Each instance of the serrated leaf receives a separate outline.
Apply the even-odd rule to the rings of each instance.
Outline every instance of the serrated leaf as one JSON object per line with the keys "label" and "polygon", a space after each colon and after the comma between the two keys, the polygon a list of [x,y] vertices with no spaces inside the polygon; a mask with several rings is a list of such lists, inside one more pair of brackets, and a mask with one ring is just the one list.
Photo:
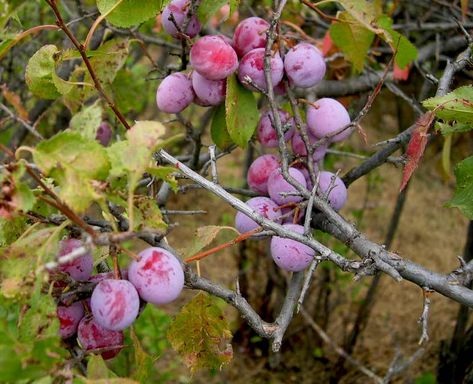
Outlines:
{"label": "serrated leaf", "polygon": [[362,71],[368,51],[374,39],[375,34],[370,30],[366,28],[347,12],[342,12],[337,15],[338,22],[331,24],[330,29],[330,36],[333,41],[343,52],[349,61],[353,64],[353,68],[358,72]]}
{"label": "serrated leaf", "polygon": [[19,216],[9,219],[0,218],[0,248],[5,247],[13,242],[23,233],[26,228],[27,224],[26,222],[26,218],[22,216]]}
{"label": "serrated leaf", "polygon": [[80,135],[89,140],[95,140],[98,128],[102,120],[102,116],[103,110],[101,105],[99,101],[96,101],[95,103],[89,106],[84,106],[81,111],[73,116],[70,122],[70,130],[80,133]]}
{"label": "serrated leaf", "polygon": [[472,156],[465,159],[456,165],[454,172],[457,182],[454,196],[447,204],[448,207],[457,207],[468,219],[473,220],[473,156]]}
{"label": "serrated leaf", "polygon": [[157,15],[161,8],[161,0],[97,0],[97,7],[102,15],[107,14],[106,19],[111,23],[119,27],[125,28],[140,24],[149,19]]}
{"label": "serrated leaf", "polygon": [[422,103],[424,107],[430,110],[434,110],[437,117],[447,121],[456,121],[462,123],[466,123],[470,124],[473,123],[473,86],[464,86],[458,88],[444,96],[430,98],[423,101]]}
{"label": "serrated leaf", "polygon": [[225,105],[226,115],[226,123],[228,132],[232,140],[241,148],[245,148],[255,131],[259,118],[259,112],[257,106],[256,100],[253,93],[240,84],[235,75],[232,75],[227,78],[227,84]]}
{"label": "serrated leaf", "polygon": [[232,335],[228,328],[228,325],[222,311],[216,303],[216,299],[204,292],[199,292],[192,300],[183,307],[170,326],[167,335],[172,347],[178,352],[192,372],[205,368],[213,370],[221,369],[223,365],[227,364],[231,361],[233,354],[231,343]]}
{"label": "serrated leaf", "polygon": [[41,98],[48,99],[54,99],[60,96],[60,95],[53,80],[53,73],[55,73],[55,67],[56,63],[54,57],[59,51],[55,45],[45,45],[38,50],[29,60],[26,68],[25,79],[29,89],[35,95]]}
{"label": "serrated leaf", "polygon": [[417,49],[407,38],[398,32],[392,29],[393,22],[391,18],[383,14],[377,21],[378,25],[383,28],[386,32],[386,34],[390,36],[390,40],[385,40],[389,43],[393,50],[396,50],[395,62],[400,69],[404,69],[409,64],[416,59],[418,54]]}
{"label": "serrated leaf", "polygon": [[222,104],[215,108],[211,124],[210,130],[212,141],[216,144],[219,149],[224,150],[228,149],[233,143],[233,142],[228,132],[226,124],[226,116],[225,105]]}
{"label": "serrated leaf", "polygon": [[228,0],[202,0],[199,5],[197,12],[197,15],[200,22],[203,25],[224,5],[228,3]]}
{"label": "serrated leaf", "polygon": [[404,168],[400,190],[401,192],[406,187],[408,182],[416,169],[423,155],[428,140],[427,133],[434,119],[434,114],[431,112],[425,112],[416,122],[416,126],[413,132],[406,151],[407,162]]}
{"label": "serrated leaf", "polygon": [[192,244],[188,248],[182,252],[186,258],[194,255],[207,246],[214,240],[221,231],[226,230],[230,230],[234,232],[238,235],[240,235],[238,231],[235,228],[227,226],[205,226],[197,228]]}

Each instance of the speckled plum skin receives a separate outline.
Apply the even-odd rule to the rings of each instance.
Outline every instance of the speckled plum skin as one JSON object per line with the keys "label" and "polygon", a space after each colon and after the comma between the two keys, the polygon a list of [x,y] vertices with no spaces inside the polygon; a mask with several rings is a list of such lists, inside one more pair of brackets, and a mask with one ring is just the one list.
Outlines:
{"label": "speckled plum skin", "polygon": [[[281,212],[278,206],[275,202],[270,199],[266,197],[255,197],[250,199],[245,203],[248,205],[256,212],[266,218],[275,222],[280,223]],[[245,233],[252,230],[257,228],[259,225],[254,221],[243,213],[238,211],[235,218],[235,226],[240,233]]]}
{"label": "speckled plum skin", "polygon": [[[302,138],[301,134],[299,132],[295,132],[292,138],[292,149],[295,155],[302,156],[307,156],[307,150]],[[323,144],[316,148],[313,153],[313,162],[317,162],[323,159],[326,153],[328,148],[328,144]],[[311,144],[315,144],[318,140],[318,139],[308,132],[309,140]]]}
{"label": "speckled plum skin", "polygon": [[133,323],[138,314],[140,304],[138,294],[134,286],[129,281],[125,280],[105,279],[98,283],[92,294],[90,303],[92,312],[97,323],[106,329],[117,331],[123,330]]}
{"label": "speckled plum skin", "polygon": [[[257,130],[257,135],[258,139],[263,146],[270,148],[274,148],[278,147],[278,138],[277,133],[272,123],[273,119],[272,115],[270,111],[263,113],[258,123]],[[284,137],[286,142],[290,140],[294,133],[295,129],[294,120],[290,114],[286,111],[279,109],[279,114],[283,128],[285,131]]]}
{"label": "speckled plum skin", "polygon": [[129,267],[128,277],[130,282],[134,285],[142,299],[153,304],[165,304],[171,302],[177,298],[183,289],[184,283],[184,274],[181,265],[174,255],[163,249],[158,247],[150,247],[139,253],[140,260],[132,262]]}
{"label": "speckled plum skin", "polygon": [[348,195],[346,186],[342,180],[337,176],[336,178],[334,173],[325,171],[321,171],[319,177],[319,184],[320,192],[325,195],[328,190],[331,183],[332,177],[335,177],[335,180],[332,188],[328,196],[328,201],[332,208],[336,210],[340,210],[346,203]]}
{"label": "speckled plum skin", "polygon": [[[271,173],[268,179],[268,192],[270,197],[273,201],[279,205],[283,205],[292,202],[296,203],[301,201],[303,198],[300,196],[291,195],[283,196],[279,193],[297,192],[296,188],[287,182],[284,178],[279,168]],[[305,187],[307,186],[305,178],[303,174],[296,168],[290,167],[288,170],[289,174],[301,184]]]}
{"label": "speckled plum skin", "polygon": [[110,359],[116,356],[121,351],[124,340],[124,336],[122,331],[118,331],[108,330],[99,325],[92,316],[86,316],[80,321],[77,332],[79,343],[85,351],[103,348],[118,347],[102,352],[101,354],[104,360]]}
{"label": "speckled plum skin", "polygon": [[[93,271],[93,256],[89,253],[87,253],[77,258],[72,261],[62,264],[58,267],[58,271],[63,272],[68,274],[75,280],[80,281],[84,281],[88,279],[91,275]],[[59,246],[58,261],[62,257],[70,253],[74,250],[84,245],[80,240],[76,239],[67,239],[61,241]]]}
{"label": "speckled plum skin", "polygon": [[193,88],[198,100],[205,106],[215,106],[221,104],[225,100],[226,90],[226,80],[211,80],[207,79],[201,75],[197,71],[193,71],[192,76],[192,84]]}
{"label": "speckled plum skin", "polygon": [[[276,236],[273,236],[271,242],[270,249],[271,247],[271,254],[274,261],[281,269],[293,272],[298,272],[303,270],[308,267],[313,259],[315,254],[314,250],[307,246],[294,240],[284,238]],[[288,230],[301,234],[303,234],[304,230],[303,226],[295,224],[284,224],[283,227]]]}
{"label": "speckled plum skin", "polygon": [[[244,55],[240,62],[238,69],[238,77],[241,83],[250,90],[256,90],[244,80],[247,75],[260,89],[267,91],[267,86],[264,73],[264,62],[265,48],[258,48],[250,51]],[[271,58],[270,62],[271,72],[271,77],[273,86],[277,86],[282,80],[284,72],[284,65],[279,53],[274,53]]]}
{"label": "speckled plum skin", "polygon": [[[307,125],[312,134],[317,138],[321,138],[334,133],[350,123],[350,117],[345,107],[341,103],[334,99],[330,98],[323,98],[316,101],[317,109],[310,105],[307,111]],[[346,129],[346,130],[338,134],[331,138],[331,142],[339,142],[349,137],[353,129]]]}
{"label": "speckled plum skin", "polygon": [[286,74],[293,86],[304,88],[309,88],[315,86],[322,80],[325,75],[326,69],[326,65],[323,57],[320,51],[314,46],[307,43],[299,43],[288,51],[284,59],[284,67]]}
{"label": "speckled plum skin", "polygon": [[78,325],[80,321],[84,316],[84,310],[83,306],[81,302],[76,302],[68,306],[58,305],[56,312],[60,323],[59,334],[61,338],[66,339],[73,336],[77,331]]}
{"label": "speckled plum skin", "polygon": [[231,75],[238,67],[238,58],[236,53],[232,46],[226,42],[222,36],[216,35],[208,35],[201,38],[194,43],[190,51],[190,63],[197,72],[204,77],[210,80],[222,80]]}
{"label": "speckled plum skin", "polygon": [[235,29],[233,40],[235,49],[240,58],[250,51],[257,48],[264,48],[266,44],[266,32],[269,28],[269,23],[263,19],[258,17],[249,17],[249,18],[242,20]]}
{"label": "speckled plum skin", "polygon": [[268,179],[270,174],[280,166],[278,157],[274,155],[270,154],[266,154],[259,157],[255,159],[248,169],[247,178],[247,182],[249,187],[254,191],[259,193],[263,195],[268,195],[268,190],[267,185]]}
{"label": "speckled plum skin", "polygon": [[175,73],[168,76],[162,81],[157,90],[156,97],[157,105],[160,110],[166,113],[179,113],[192,103],[195,96],[190,78],[188,75],[181,72]]}
{"label": "speckled plum skin", "polygon": [[[172,36],[178,39],[178,32],[175,25],[170,19],[171,12],[172,13],[176,23],[181,29],[183,24],[186,19],[186,15],[189,9],[190,4],[190,0],[173,0],[165,7],[162,13],[162,24],[166,32]],[[201,29],[201,25],[196,15],[193,15],[186,29],[185,33],[191,38],[195,37],[199,33]]]}

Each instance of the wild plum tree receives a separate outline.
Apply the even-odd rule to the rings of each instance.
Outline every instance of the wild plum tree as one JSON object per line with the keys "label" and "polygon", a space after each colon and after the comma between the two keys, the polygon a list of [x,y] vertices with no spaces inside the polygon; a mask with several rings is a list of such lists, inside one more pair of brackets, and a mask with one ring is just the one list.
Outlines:
{"label": "wild plum tree", "polygon": [[[420,12],[407,4],[359,0],[355,6],[346,1],[315,3],[308,1],[243,4],[235,1],[185,0],[161,1],[48,1],[38,2],[9,1],[0,6],[2,76],[0,134],[1,161],[0,218],[0,318],[5,327],[0,328],[0,382],[44,382],[114,380],[117,374],[141,382],[159,381],[158,372],[150,370],[156,358],[147,353],[155,350],[156,323],[147,328],[148,315],[171,302],[177,314],[166,328],[169,342],[193,372],[203,368],[218,370],[232,359],[231,331],[219,297],[234,307],[257,336],[268,341],[273,354],[281,353],[287,329],[299,312],[322,341],[334,346],[341,360],[330,362],[333,382],[338,382],[346,372],[345,361],[376,382],[388,382],[406,371],[423,350],[417,352],[403,364],[396,358],[382,377],[352,356],[359,335],[365,329],[381,275],[388,275],[401,284],[413,283],[422,291],[421,345],[428,340],[430,297],[433,291],[469,308],[473,307],[472,262],[464,259],[456,270],[435,272],[389,250],[401,214],[407,186],[428,144],[442,140],[442,160],[448,174],[450,158],[459,161],[454,170],[457,187],[449,204],[473,220],[472,193],[473,159],[451,156],[454,137],[467,137],[473,122],[473,91],[465,71],[471,63],[470,9],[465,5],[435,3],[417,24]],[[387,162],[403,166],[401,188],[386,244],[371,241],[346,208],[354,199],[349,186]],[[361,123],[384,87],[402,100],[418,115],[404,131],[375,146],[360,149],[367,135]],[[347,314],[351,329],[331,337],[345,340],[341,349],[317,322],[318,313],[303,304],[311,299],[329,322],[331,286],[341,290],[343,279],[350,275],[372,281],[365,298],[349,304],[358,314]],[[218,198],[235,217],[234,226],[216,225],[198,227],[194,239],[173,240],[174,218],[204,213],[205,202],[192,195],[193,210],[174,209],[186,191],[189,195],[199,188]],[[200,266],[236,242],[269,253],[240,261],[235,286],[219,283]],[[254,280],[266,295],[276,294],[276,308],[261,314],[246,283],[239,284],[257,264],[268,278]],[[241,187],[225,185],[219,171],[221,157],[242,158],[246,152]],[[458,340],[472,332],[463,309],[456,328],[453,361],[466,351]],[[345,155],[360,162],[350,169],[333,158]],[[313,289],[312,276],[325,275],[321,286]],[[230,241],[222,242],[219,232],[237,232]],[[463,363],[454,375],[463,379],[469,366]],[[217,265],[222,276],[228,267],[223,263]],[[200,291],[190,298],[183,289]],[[262,320],[277,313],[273,323]]]}

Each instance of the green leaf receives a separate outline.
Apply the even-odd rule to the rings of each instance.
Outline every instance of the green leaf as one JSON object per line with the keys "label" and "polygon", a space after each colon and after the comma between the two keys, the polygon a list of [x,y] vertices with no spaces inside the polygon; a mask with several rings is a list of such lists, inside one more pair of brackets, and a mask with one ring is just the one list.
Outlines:
{"label": "green leaf", "polygon": [[134,361],[134,371],[132,377],[134,379],[141,383],[147,382],[149,377],[152,372],[152,367],[155,360],[147,353],[146,353],[141,344],[140,341],[133,328],[130,328],[130,336],[133,343],[135,363]]}
{"label": "green leaf", "polygon": [[236,76],[233,75],[227,78],[227,85],[225,105],[226,113],[226,123],[229,134],[231,138],[239,147],[244,148],[246,147],[256,128],[259,117],[259,113],[255,98],[252,92],[247,89],[237,81]]}
{"label": "green leaf", "polygon": [[[473,123],[473,86],[463,86],[458,88],[444,96],[435,97],[424,100],[422,103],[424,107],[430,110],[435,110],[436,116],[446,121],[455,121],[469,124]],[[464,129],[466,127],[460,127],[460,129]]]}
{"label": "green leaf", "polygon": [[224,150],[228,149],[233,143],[233,142],[228,132],[226,124],[225,109],[225,105],[222,104],[215,108],[213,116],[210,130],[212,141],[216,144],[219,149]]}
{"label": "green leaf", "polygon": [[93,179],[104,180],[107,176],[110,168],[110,164],[105,150],[99,143],[94,140],[87,140],[76,132],[64,131],[38,144],[33,153],[33,158],[36,164],[45,175],[49,175],[53,170],[68,167],[73,170],[80,176]]}
{"label": "green leaf", "polygon": [[456,165],[454,172],[455,174],[457,184],[454,196],[447,204],[447,206],[457,208],[467,217],[471,220],[473,219],[473,156],[472,156],[465,159]]}
{"label": "green leaf", "polygon": [[347,12],[340,12],[337,18],[339,21],[330,25],[330,35],[334,43],[342,50],[346,57],[353,65],[354,70],[360,73],[363,69],[368,50],[373,42],[375,34],[371,31],[367,29],[352,16]]}
{"label": "green leaf", "polygon": [[392,39],[388,41],[393,49],[397,48],[397,52],[395,58],[395,62],[399,67],[400,69],[404,69],[407,65],[416,59],[418,53],[417,49],[406,37],[402,35],[398,32],[392,29],[393,22],[391,18],[383,14],[377,21],[378,25],[383,28],[386,32]]}
{"label": "green leaf", "polygon": [[55,73],[55,56],[59,51],[55,45],[45,45],[38,50],[29,60],[26,68],[25,79],[30,91],[36,96],[46,99],[55,99],[60,96],[60,95],[53,79],[53,73]]}
{"label": "green leaf", "polygon": [[147,197],[142,197],[144,198],[139,198],[135,205],[141,213],[141,221],[139,221],[137,216],[135,225],[136,225],[138,230],[151,231],[151,232],[162,231],[166,230],[167,226],[163,219],[162,214],[156,202],[153,198]]}
{"label": "green leaf", "polygon": [[[97,50],[93,51],[93,56],[90,60],[92,66],[99,80],[105,84],[111,84],[114,80],[117,73],[122,67],[129,53],[129,40],[122,38],[116,38],[111,40],[110,40],[100,46]],[[87,71],[84,81],[88,83],[93,84],[90,74]]]}
{"label": "green leaf", "polygon": [[449,135],[453,133],[462,133],[467,132],[471,130],[473,130],[473,125],[471,122],[470,124],[466,123],[455,123],[452,125],[445,123],[444,123],[437,121],[435,125],[435,129],[440,131],[443,135]]}
{"label": "green leaf", "polygon": [[18,216],[8,219],[0,218],[0,248],[7,246],[16,240],[25,230],[27,226],[26,218],[22,216]]}
{"label": "green leaf", "polygon": [[153,121],[137,121],[127,132],[127,136],[128,140],[133,147],[144,147],[148,149],[152,152],[162,140],[162,138],[166,131],[164,125],[159,122]]}
{"label": "green leaf", "polygon": [[[119,27],[125,28],[140,24],[149,19],[157,15],[161,8],[161,0],[97,0],[97,7],[102,15],[107,14],[106,19],[111,23]],[[114,7],[115,7],[111,12],[109,11]]]}
{"label": "green leaf", "polygon": [[102,120],[102,116],[103,110],[101,105],[98,99],[95,103],[89,106],[84,106],[81,111],[73,116],[70,122],[70,129],[79,133],[85,138],[91,140],[95,140],[98,128]]}
{"label": "green leaf", "polygon": [[110,372],[101,355],[97,355],[91,354],[88,360],[87,369],[87,378],[95,380],[98,379],[108,379]]}
{"label": "green leaf", "polygon": [[214,240],[221,231],[226,230],[230,230],[236,233],[238,237],[239,233],[235,228],[226,226],[204,226],[198,228],[191,244],[190,247],[183,251],[184,256],[189,257],[194,255],[207,246]]}
{"label": "green leaf", "polygon": [[224,316],[222,311],[217,304],[216,299],[204,292],[199,292],[192,300],[183,307],[171,325],[168,331],[168,339],[174,349],[178,352],[192,372],[205,368],[215,370],[221,369],[224,364],[227,364],[232,360],[233,354],[231,343],[232,334],[228,329],[228,324]]}
{"label": "green leaf", "polygon": [[104,147],[94,140],[88,140],[76,132],[64,131],[41,143],[36,147],[33,153],[33,159],[44,174],[53,178],[60,187],[59,195],[66,203],[79,212],[84,212],[92,202],[101,199],[101,195],[96,189],[97,181],[104,181],[109,174],[110,168],[109,158]]}
{"label": "green leaf", "polygon": [[172,174],[176,172],[176,168],[169,166],[161,166],[157,167],[151,167],[147,168],[146,172],[155,177],[168,183],[175,192],[177,192],[178,184],[176,179]]}
{"label": "green leaf", "polygon": [[202,25],[206,24],[209,19],[224,5],[228,3],[228,0],[202,0],[199,5],[197,12],[198,19]]}
{"label": "green leaf", "polygon": [[132,111],[137,114],[142,111],[146,104],[148,97],[146,97],[151,90],[149,82],[145,80],[148,73],[148,70],[146,66],[138,63],[133,65],[132,69],[122,69],[118,71],[112,85],[113,97],[118,109],[124,114]]}

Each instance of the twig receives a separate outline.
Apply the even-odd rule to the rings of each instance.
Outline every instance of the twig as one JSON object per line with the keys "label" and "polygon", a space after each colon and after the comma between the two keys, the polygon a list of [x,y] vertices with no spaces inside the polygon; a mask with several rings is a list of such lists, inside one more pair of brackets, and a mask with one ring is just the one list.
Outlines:
{"label": "twig", "polygon": [[428,322],[430,306],[431,300],[430,302],[430,297],[433,291],[427,287],[423,287],[423,309],[422,314],[418,322],[421,324],[422,330],[421,336],[419,340],[419,345],[421,345],[429,340],[428,329]]}
{"label": "twig", "polygon": [[216,161],[216,153],[215,155],[216,146],[214,145],[210,145],[208,149],[210,157],[212,179],[215,184],[218,184],[218,177]]}
{"label": "twig", "polygon": [[2,103],[0,103],[0,108],[4,111],[13,119],[20,123],[33,135],[39,140],[43,140],[44,138],[40,133],[36,131],[36,129],[27,122],[20,117],[13,113],[7,106]]}

